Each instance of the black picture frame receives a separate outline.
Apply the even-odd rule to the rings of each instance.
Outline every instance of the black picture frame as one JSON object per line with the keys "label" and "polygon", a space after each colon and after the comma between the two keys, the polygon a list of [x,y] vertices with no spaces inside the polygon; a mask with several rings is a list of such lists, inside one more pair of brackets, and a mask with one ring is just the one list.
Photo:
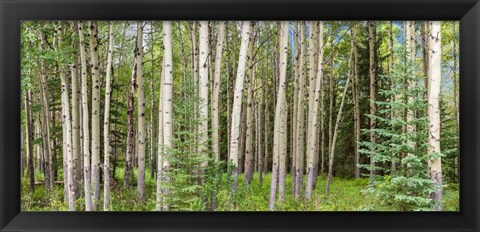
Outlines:
{"label": "black picture frame", "polygon": [[[480,83],[480,5],[478,0],[296,0],[100,0],[0,0],[1,25],[0,30],[0,182],[0,231],[209,231],[479,231],[480,191],[479,187],[480,153],[479,127]],[[81,20],[87,20],[256,20],[460,20],[460,140],[461,156],[460,212],[87,212],[20,212],[20,24],[22,20]]]}

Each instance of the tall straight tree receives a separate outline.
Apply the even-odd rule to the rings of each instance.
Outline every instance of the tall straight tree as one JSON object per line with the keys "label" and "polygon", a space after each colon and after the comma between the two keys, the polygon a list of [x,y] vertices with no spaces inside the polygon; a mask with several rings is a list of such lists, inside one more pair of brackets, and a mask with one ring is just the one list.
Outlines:
{"label": "tall straight tree", "polygon": [[[370,115],[376,115],[376,55],[375,57],[376,50],[376,23],[373,21],[368,21],[368,32],[369,54],[369,66],[370,88]],[[375,131],[376,125],[376,120],[373,116],[370,120],[370,124],[369,126],[371,130],[370,135],[370,142],[375,145],[376,139]],[[370,178],[373,178],[373,175],[375,175],[375,169],[373,168],[375,165],[375,160],[372,158],[370,158]],[[376,152],[372,150],[371,153]]]}
{"label": "tall straight tree", "polygon": [[137,133],[137,149],[138,167],[137,188],[138,196],[140,201],[143,202],[144,201],[145,181],[145,137],[146,139],[145,130],[145,101],[144,88],[143,65],[143,28],[144,22],[140,21],[137,24],[137,37],[135,50],[136,54],[137,83],[137,120],[138,124]]}
{"label": "tall straight tree", "polygon": [[[165,64],[163,59],[161,63],[160,87],[159,101],[158,114],[158,134],[157,165],[156,189],[156,210],[158,211],[162,210],[163,204],[163,196],[162,196],[164,175],[163,167],[164,161],[164,136],[163,113],[163,92],[164,94],[163,85],[163,81],[165,73]],[[170,37],[171,39],[171,34]]]}
{"label": "tall straight tree", "polygon": [[33,145],[32,140],[34,136],[33,132],[34,122],[31,109],[32,101],[32,92],[30,88],[27,91],[25,100],[26,122],[26,132],[27,134],[26,139],[26,143],[28,159],[28,169],[29,181],[30,189],[33,193],[35,187],[34,166],[34,160]]}
{"label": "tall straight tree", "polygon": [[214,77],[212,89],[213,93],[212,106],[212,149],[215,156],[215,159],[217,162],[220,161],[220,156],[219,133],[219,105],[220,97],[221,79],[222,63],[223,51],[223,47],[225,36],[225,30],[226,26],[224,21],[220,21],[218,24],[218,28],[217,41],[215,53],[215,64]]}
{"label": "tall straight tree", "polygon": [[428,150],[428,154],[434,158],[431,159],[430,172],[431,178],[434,183],[436,190],[431,196],[436,205],[436,210],[441,211],[442,209],[442,194],[443,196],[442,187],[443,180],[442,173],[442,166],[440,144],[440,109],[439,105],[441,81],[441,22],[439,21],[430,21],[429,62],[428,76],[429,80],[428,103]]}
{"label": "tall straight tree", "polygon": [[91,62],[92,86],[92,107],[91,105],[92,113],[92,125],[91,150],[92,154],[91,167],[92,172],[91,183],[93,188],[92,205],[92,210],[97,210],[97,205],[100,199],[100,143],[100,137],[100,77],[98,55],[98,30],[96,21],[89,21],[89,42]]}
{"label": "tall straight tree", "polygon": [[296,149],[295,162],[296,171],[295,190],[294,195],[297,199],[300,196],[303,182],[304,167],[305,147],[305,93],[306,79],[305,81],[307,75],[306,70],[306,27],[305,22],[300,22],[300,34],[299,32],[300,39],[299,64],[298,87],[298,93],[296,101],[297,101],[297,107],[296,114],[297,118],[295,119],[297,128],[296,131],[296,144],[295,142]]}
{"label": "tall straight tree", "polygon": [[361,132],[360,127],[361,122],[360,101],[360,93],[358,71],[358,61],[357,36],[357,27],[358,29],[357,23],[354,23],[351,33],[351,43],[353,55],[353,65],[352,63],[353,69],[353,84],[352,88],[354,107],[354,120],[355,148],[354,156],[355,160],[354,175],[355,178],[360,178],[360,151],[359,153],[360,147]]}
{"label": "tall straight tree", "polygon": [[[171,21],[163,21],[164,39],[164,71],[162,83],[162,104],[163,108],[162,112],[163,114],[162,120],[163,118],[164,148],[164,153],[165,157],[163,159],[163,172],[168,172],[170,168],[170,163],[168,159],[170,155],[169,149],[171,150],[173,143],[173,124],[172,120],[173,87],[173,73],[172,42],[172,38]],[[164,192],[164,194],[168,195],[170,191],[167,187]],[[166,210],[170,208],[168,204],[166,204],[162,207]],[[169,179],[165,177],[165,181],[169,182]]]}
{"label": "tall straight tree", "polygon": [[235,83],[233,104],[232,113],[230,143],[230,155],[229,153],[230,160],[233,164],[233,168],[232,173],[233,177],[232,192],[232,196],[235,197],[237,187],[238,183],[238,162],[239,164],[238,155],[239,144],[240,126],[240,120],[242,109],[242,103],[244,83],[245,71],[246,64],[247,60],[247,52],[250,38],[251,30],[251,21],[244,21],[242,25],[241,44],[238,61],[238,65]]}
{"label": "tall straight tree", "polygon": [[[80,140],[80,122],[81,124],[80,115],[80,90],[78,72],[79,61],[78,58],[78,47],[79,41],[74,39],[72,46],[73,50],[73,63],[71,66],[71,95],[72,117],[72,138],[73,174],[75,194],[76,199],[80,197],[80,182],[81,170],[79,162],[81,161],[80,155],[81,151]],[[72,22],[71,27],[73,33],[77,33],[77,24]]]}
{"label": "tall straight tree", "polygon": [[[47,83],[47,75],[46,60],[42,59],[41,64],[40,76],[41,80],[41,89],[40,87],[41,95],[42,123],[42,131],[41,129],[42,136],[43,150],[45,166],[43,171],[45,175],[44,182],[45,180],[45,186],[47,190],[51,190],[53,188],[54,180],[52,158],[52,149],[50,127],[50,122],[49,93],[49,89]],[[47,39],[45,33],[41,32],[40,34],[41,46],[43,51],[46,52],[47,48]]]}
{"label": "tall straight tree", "polygon": [[[349,85],[350,80],[352,75],[351,71],[347,76],[348,76],[346,82],[343,92],[339,109],[337,113],[336,121],[335,126],[333,132],[332,143],[330,149],[329,147],[328,172],[327,183],[326,188],[325,199],[328,199],[329,192],[333,177],[333,165],[335,152],[335,148],[338,135],[339,126],[342,118],[342,115],[345,99]],[[349,71],[351,66],[352,55],[350,55],[349,64]]]}
{"label": "tall straight tree", "polygon": [[[63,156],[66,157],[66,163],[64,163],[64,176],[68,177],[64,180],[64,186],[66,186],[66,192],[70,211],[75,211],[75,193],[73,177],[73,165],[72,142],[72,129],[70,109],[69,87],[69,83],[67,80],[67,70],[66,66],[62,62],[58,62],[60,79],[61,79],[61,92],[62,120],[63,142]],[[61,56],[63,55],[61,51],[59,46],[61,46],[63,41],[62,42],[63,30],[62,23],[60,23],[55,31],[56,43],[54,42],[54,47],[56,52]]]}
{"label": "tall straight tree", "polygon": [[254,75],[254,63],[253,59],[254,45],[254,38],[252,33],[250,41],[248,48],[247,57],[247,64],[248,68],[247,73],[247,92],[246,115],[246,119],[245,142],[245,160],[244,164],[245,170],[244,169],[245,179],[249,185],[253,177],[254,165],[253,137],[253,117],[254,111],[253,107],[254,95],[253,87]]}
{"label": "tall straight tree", "polygon": [[90,160],[90,137],[89,122],[90,114],[89,116],[88,97],[88,85],[87,64],[85,50],[85,45],[83,27],[84,22],[80,21],[78,23],[79,44],[81,63],[81,77],[82,81],[81,88],[82,114],[83,154],[84,168],[83,166],[84,174],[83,178],[84,180],[85,206],[86,211],[91,211],[92,209],[91,191]]}
{"label": "tall straight tree", "polygon": [[209,64],[208,60],[209,58],[209,28],[208,21],[200,21],[199,24],[200,29],[199,32],[200,39],[199,40],[199,81],[198,85],[199,103],[199,119],[200,121],[198,127],[199,138],[198,145],[198,152],[204,154],[204,159],[201,164],[203,167],[207,166],[207,145],[208,139],[208,95],[209,91],[208,87],[209,83]]}
{"label": "tall straight tree", "polygon": [[[320,103],[319,105],[321,90],[322,92],[323,66],[323,46],[319,50],[316,77],[310,79],[310,84],[309,88],[311,88],[309,96],[309,109],[307,135],[307,178],[305,190],[305,195],[306,199],[310,200],[312,195],[312,190],[314,183],[314,179],[318,178],[315,169],[316,164],[315,161],[317,154],[316,152],[318,127],[318,118],[322,112],[319,112]],[[320,22],[318,41],[318,44],[322,45],[323,43],[323,22]],[[310,56],[310,62],[315,63],[314,56]],[[314,46],[314,40],[310,38],[310,46]],[[311,69],[310,76],[315,74]],[[310,52],[314,52],[312,47],[310,47]]]}
{"label": "tall straight tree", "polygon": [[108,23],[109,28],[108,33],[108,46],[106,78],[105,100],[104,117],[104,179],[104,188],[103,211],[109,211],[110,195],[110,155],[111,151],[110,140],[110,131],[109,127],[110,123],[110,114],[111,88],[111,84],[113,47],[113,39],[114,41],[113,32],[113,21]]}
{"label": "tall straight tree", "polygon": [[288,46],[289,24],[288,20],[280,22],[279,37],[279,50],[280,48],[279,57],[279,86],[275,109],[274,129],[273,148],[273,156],[272,173],[270,190],[269,207],[270,212],[275,210],[275,205],[277,188],[277,184],[280,184],[280,164],[281,156],[287,156],[283,149],[281,149],[281,144],[285,144],[284,140],[286,131],[285,124],[282,120],[286,114],[285,110],[286,102],[285,104],[286,96],[286,78],[287,64]]}

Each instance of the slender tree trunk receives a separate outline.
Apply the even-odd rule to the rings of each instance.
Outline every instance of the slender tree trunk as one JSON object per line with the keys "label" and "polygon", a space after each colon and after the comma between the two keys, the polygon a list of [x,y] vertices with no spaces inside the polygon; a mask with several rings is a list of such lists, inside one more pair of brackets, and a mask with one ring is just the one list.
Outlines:
{"label": "slender tree trunk", "polygon": [[91,159],[92,172],[91,183],[93,188],[92,205],[92,210],[96,211],[100,197],[100,148],[101,144],[100,135],[100,77],[99,69],[98,54],[98,35],[97,22],[92,20],[89,24],[89,41],[91,61],[92,85],[92,134],[91,141],[92,161]]}
{"label": "slender tree trunk", "polygon": [[[429,22],[427,21],[423,21],[422,20],[420,29],[422,45],[423,65],[424,83],[425,89],[427,90],[424,97],[426,101],[428,98],[428,93],[429,89],[428,84],[429,80],[428,76],[429,68],[429,55],[430,39],[429,37],[430,33],[429,26]],[[428,114],[428,109],[427,112]]]}
{"label": "slender tree trunk", "polygon": [[238,152],[240,125],[240,117],[242,110],[242,103],[244,82],[245,70],[247,59],[247,52],[250,39],[251,29],[251,21],[243,21],[241,45],[238,64],[237,73],[235,82],[232,115],[232,119],[230,141],[230,159],[233,164],[233,168],[232,173],[233,177],[232,192],[232,197],[235,198],[236,191],[238,182],[238,162],[239,164],[238,156]]}
{"label": "slender tree trunk", "polygon": [[[163,172],[168,173],[170,166],[169,157],[170,159],[170,153],[169,149],[171,149],[173,145],[173,126],[172,115],[173,111],[172,107],[173,99],[173,71],[172,44],[172,40],[171,21],[163,21],[164,39],[164,56],[165,68],[163,76],[164,78],[162,82],[162,91],[164,91],[162,98],[163,113],[164,139],[164,147]],[[168,195],[170,192],[169,188],[165,188],[164,194]],[[167,203],[163,207],[166,211],[171,207]],[[165,174],[165,182],[170,182],[168,175],[169,174]]]}
{"label": "slender tree trunk", "polygon": [[[329,192],[333,177],[333,166],[335,151],[335,147],[338,134],[338,127],[342,118],[342,112],[344,104],[345,98],[349,85],[350,80],[352,75],[353,74],[349,73],[348,76],[344,89],[339,109],[337,114],[335,126],[333,133],[332,143],[330,148],[329,149],[329,159],[328,174],[328,178],[326,188],[325,199],[328,199]],[[349,66],[350,67],[351,65],[351,59],[350,57]]]}
{"label": "slender tree trunk", "polygon": [[357,24],[355,23],[352,30],[351,34],[352,38],[351,39],[351,43],[353,55],[353,85],[352,89],[354,102],[354,125],[355,143],[354,147],[355,151],[354,156],[355,159],[354,176],[356,179],[360,178],[360,151],[359,153],[360,147],[361,134],[360,125],[361,124],[360,99],[359,81],[358,72],[358,55],[356,35],[357,35]]}
{"label": "slender tree trunk", "polygon": [[253,65],[254,61],[253,60],[253,54],[254,46],[253,35],[251,35],[247,55],[248,70],[247,73],[248,76],[247,81],[247,93],[246,114],[245,147],[245,165],[244,163],[245,170],[244,172],[245,176],[245,180],[249,185],[253,177],[254,162],[253,139],[253,114],[254,116],[253,96],[254,92],[253,91],[254,72]]}
{"label": "slender tree trunk", "polygon": [[[311,87],[309,98],[309,115],[307,141],[307,179],[305,191],[305,195],[306,199],[310,200],[312,195],[312,190],[314,183],[314,179],[318,178],[314,167],[316,166],[315,162],[317,139],[318,127],[318,123],[319,111],[319,107],[320,95],[322,90],[323,68],[323,45],[319,52],[319,57],[317,67],[318,67],[316,77],[310,78],[310,89]],[[319,33],[321,35],[323,35],[323,22],[320,22]],[[314,42],[314,37],[312,34],[310,37],[310,45],[313,46]],[[311,70],[310,75],[311,76],[315,75],[312,65],[310,65]],[[319,36],[319,44],[323,44],[323,36]],[[310,58],[311,63],[315,62],[313,55],[311,53]],[[310,48],[310,52],[313,53],[313,48]]]}
{"label": "slender tree trunk", "polygon": [[333,86],[335,78],[334,75],[334,69],[333,65],[334,57],[333,55],[334,51],[334,40],[333,23],[331,23],[330,28],[330,49],[329,66],[330,70],[329,87],[329,102],[328,123],[328,150],[329,154],[331,153],[333,134],[333,107],[336,102],[335,101],[336,96],[334,94],[334,86]]}
{"label": "slender tree trunk", "polygon": [[[372,21],[368,21],[368,31],[369,53],[369,66],[370,88],[370,115],[376,115],[376,59],[375,55],[376,49],[376,23]],[[376,122],[375,118],[370,118],[370,142],[375,145],[376,141],[376,136],[375,134]],[[374,168],[375,164],[375,161],[371,156],[370,161],[370,174],[371,182],[375,172]],[[373,147],[371,152],[375,152]]]}
{"label": "slender tree trunk", "polygon": [[34,176],[34,158],[32,138],[34,138],[33,130],[34,120],[32,114],[31,108],[32,102],[32,92],[30,87],[25,95],[26,97],[25,101],[26,121],[26,144],[28,160],[28,166],[29,182],[31,191],[33,192],[35,187],[34,185],[35,181]]}
{"label": "slender tree trunk", "polygon": [[295,195],[297,180],[297,167],[296,169],[297,161],[296,163],[297,157],[297,146],[296,146],[298,135],[297,137],[298,130],[298,126],[297,128],[298,123],[297,119],[298,109],[298,100],[300,68],[299,62],[300,56],[300,44],[299,40],[300,28],[299,23],[301,22],[296,22],[293,36],[293,42],[294,46],[291,47],[295,49],[291,54],[295,54],[293,58],[294,71],[293,90],[292,107],[293,105],[291,119],[291,144],[290,142],[291,147],[290,151],[291,155],[291,164],[292,186],[292,193]]}
{"label": "slender tree trunk", "polygon": [[295,191],[294,195],[297,199],[301,194],[303,183],[305,148],[305,89],[306,83],[305,79],[307,75],[306,70],[306,39],[305,41],[306,33],[306,29],[305,22],[300,22],[300,40],[299,65],[298,98],[294,100],[298,101],[297,102],[297,115],[296,122],[297,120],[296,139],[296,154],[295,159],[296,165],[296,178]]}
{"label": "slender tree trunk", "polygon": [[[41,95],[42,117],[42,131],[41,129],[43,140],[43,148],[45,168],[44,170],[45,176],[45,186],[47,190],[51,190],[53,188],[54,176],[53,172],[52,155],[51,135],[50,131],[49,110],[50,112],[48,97],[49,99],[49,94],[47,82],[47,71],[46,67],[45,60],[42,60],[41,69]],[[46,50],[47,48],[46,35],[42,32],[40,33],[42,50]]]}
{"label": "slender tree trunk", "polygon": [[280,22],[281,26],[279,30],[280,48],[279,71],[279,87],[275,112],[273,154],[272,175],[271,182],[269,204],[269,211],[275,211],[275,205],[277,186],[277,181],[279,185],[281,185],[280,178],[281,180],[280,167],[280,162],[285,160],[286,155],[281,147],[285,137],[285,126],[282,120],[285,116],[285,108],[286,104],[284,102],[286,99],[286,75],[287,65],[288,43],[289,22],[285,21]]}
{"label": "slender tree trunk", "polygon": [[218,25],[218,29],[216,49],[215,56],[215,62],[214,81],[212,91],[213,91],[212,110],[212,129],[213,127],[212,136],[212,149],[215,156],[215,159],[217,162],[220,161],[219,129],[219,105],[220,97],[221,79],[222,63],[223,51],[223,47],[225,36],[225,21],[220,21]]}
{"label": "slender tree trunk", "polygon": [[440,147],[440,109],[439,105],[441,81],[441,21],[432,21],[430,23],[429,69],[428,76],[429,80],[428,103],[428,119],[429,123],[428,150],[428,154],[436,156],[431,161],[430,172],[431,178],[434,183],[436,191],[430,195],[436,205],[435,208],[438,212],[442,210],[442,179],[441,158],[437,155],[441,152]]}
{"label": "slender tree trunk", "polygon": [[137,38],[136,49],[137,87],[137,104],[138,108],[137,113],[137,120],[138,124],[137,135],[137,154],[138,164],[137,187],[137,191],[140,202],[144,202],[145,188],[145,152],[146,154],[145,141],[146,136],[145,133],[145,101],[144,88],[143,65],[143,28],[144,22],[138,20],[137,25]]}
{"label": "slender tree trunk", "polygon": [[108,49],[107,63],[106,78],[105,100],[104,119],[104,188],[103,211],[109,211],[110,197],[110,155],[111,151],[110,140],[110,133],[109,129],[110,121],[110,111],[111,91],[112,93],[111,84],[112,69],[113,43],[114,38],[113,31],[113,22],[108,22],[109,26]]}
{"label": "slender tree trunk", "polygon": [[[78,59],[78,41],[74,41],[73,44],[74,58],[73,60],[74,62],[71,67],[71,90],[72,94],[71,98],[72,112],[72,155],[73,159],[72,163],[73,169],[73,175],[75,198],[77,200],[80,196],[80,180],[81,176],[80,159],[81,150],[80,141],[80,122],[81,124],[80,115],[80,93],[78,71],[79,60]],[[72,22],[71,27],[74,33],[78,31],[77,24],[73,23]]]}
{"label": "slender tree trunk", "polygon": [[[459,109],[458,92],[458,84],[457,67],[458,69],[457,58],[458,54],[456,45],[458,44],[457,38],[455,36],[454,38],[451,47],[452,47],[453,65],[453,72],[452,70],[453,76],[453,87],[454,103],[455,109],[454,116],[456,123],[456,132],[459,137],[460,135]],[[459,168],[458,161],[459,157],[457,156],[455,159],[455,179],[458,183],[459,173]],[[453,22],[453,31],[454,35],[458,35],[458,33],[456,29],[457,22]]]}
{"label": "slender tree trunk", "polygon": [[162,195],[163,187],[162,182],[164,179],[163,163],[164,161],[164,135],[163,112],[163,96],[164,92],[163,87],[163,83],[165,72],[165,64],[163,59],[161,63],[160,87],[159,101],[158,114],[158,138],[157,161],[157,167],[156,190],[156,210],[158,211],[162,210],[163,204],[163,200]]}
{"label": "slender tree trunk", "polygon": [[[64,185],[66,188],[65,194],[67,198],[69,206],[69,211],[75,211],[75,191],[73,175],[73,164],[72,141],[72,128],[70,108],[69,87],[69,83],[66,76],[67,71],[65,65],[58,61],[60,79],[61,81],[61,91],[62,123],[63,139],[64,175]],[[62,24],[61,22],[55,30],[55,37],[53,46],[57,54],[63,53],[60,51],[59,44],[61,47],[63,32]]]}
{"label": "slender tree trunk", "polygon": [[90,162],[90,143],[89,120],[88,93],[88,85],[87,64],[85,50],[85,45],[83,27],[83,22],[78,22],[79,45],[81,61],[81,87],[82,115],[83,143],[83,147],[84,183],[85,201],[85,205],[86,211],[91,211],[92,209],[91,191]]}
{"label": "slender tree trunk", "polygon": [[126,154],[125,156],[126,162],[124,180],[124,186],[128,189],[131,185],[131,181],[130,179],[132,175],[133,169],[133,153],[135,140],[134,137],[134,131],[133,126],[134,120],[133,116],[134,112],[134,99],[136,79],[137,74],[136,73],[137,69],[136,68],[137,64],[136,60],[134,60],[132,69],[132,73],[130,81],[130,89],[128,94],[127,113],[127,127],[126,150]]}
{"label": "slender tree trunk", "polygon": [[[155,107],[155,74],[154,69],[152,63],[151,73],[151,79],[150,88],[151,93],[150,110],[150,132],[151,130],[150,137],[150,175],[152,179],[154,178],[156,166],[156,159],[155,146],[156,140],[155,142],[156,130],[154,117]],[[150,25],[151,41],[151,59],[153,63],[154,60],[154,32],[153,25]],[[184,54],[183,41],[180,36],[182,44],[182,54],[186,60],[186,58]],[[184,72],[187,72],[186,62],[185,60]],[[161,64],[163,65],[163,61]]]}
{"label": "slender tree trunk", "polygon": [[[388,63],[388,75],[391,76],[393,71],[394,55],[394,50],[393,45],[394,47],[393,36],[393,29],[394,25],[392,21],[390,23],[390,30],[389,32],[390,36],[389,41],[389,45],[390,53]],[[391,164],[391,168],[392,172],[395,172],[396,168],[396,164],[395,160],[392,160]],[[394,90],[396,88],[395,85],[395,81],[392,79],[390,82],[390,90]],[[393,110],[392,109],[390,116],[392,120],[395,118],[395,113],[397,113]],[[396,97],[397,96],[393,95],[390,97],[390,101],[394,102]],[[355,65],[357,65],[358,59],[358,55],[359,54],[355,53],[356,64]],[[357,70],[355,74],[358,79],[358,69],[357,66],[355,66]],[[392,126],[392,129],[395,130],[395,126]],[[358,125],[358,130],[360,130],[360,125]],[[358,90],[358,85],[357,88]]]}
{"label": "slender tree trunk", "polygon": [[203,155],[203,160],[201,164],[203,168],[207,166],[207,161],[208,157],[207,153],[208,137],[208,100],[209,88],[208,90],[209,82],[209,40],[209,30],[208,21],[200,21],[199,24],[200,29],[199,32],[200,39],[199,40],[199,77],[198,88],[199,104],[199,108],[198,141],[198,152]]}

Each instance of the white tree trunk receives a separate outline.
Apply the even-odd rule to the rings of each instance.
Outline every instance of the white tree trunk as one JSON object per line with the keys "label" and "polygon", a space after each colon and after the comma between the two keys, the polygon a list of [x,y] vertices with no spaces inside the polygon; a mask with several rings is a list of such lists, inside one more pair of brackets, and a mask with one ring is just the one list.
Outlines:
{"label": "white tree trunk", "polygon": [[217,40],[215,56],[215,64],[214,79],[212,89],[213,93],[212,108],[212,149],[215,156],[215,160],[220,162],[219,132],[218,130],[219,128],[219,99],[221,83],[221,72],[223,52],[223,47],[225,36],[225,21],[219,21],[218,28]]}
{"label": "white tree trunk", "polygon": [[92,173],[91,182],[93,189],[92,206],[92,210],[96,211],[100,196],[100,143],[101,145],[100,136],[100,78],[98,58],[98,35],[97,22],[92,20],[89,24],[89,30],[90,38],[89,42],[90,50],[91,62],[92,84],[92,117],[92,127],[91,148],[92,154],[91,167]]}
{"label": "white tree trunk", "polygon": [[110,140],[110,129],[109,129],[111,93],[112,92],[111,85],[111,79],[113,48],[113,39],[114,41],[113,33],[113,22],[109,22],[108,41],[108,50],[107,61],[106,80],[105,99],[104,120],[104,180],[104,188],[103,211],[109,211],[110,197],[110,155],[111,151]]}
{"label": "white tree trunk", "polygon": [[[441,21],[430,22],[429,61],[428,77],[429,79],[428,104],[428,119],[429,123],[428,140],[428,153],[439,155],[441,151],[440,146],[440,109],[439,105],[441,81]],[[436,205],[436,210],[441,211],[442,209],[442,181],[441,158],[439,157],[431,160],[430,171],[431,178],[437,190],[431,196]]]}
{"label": "white tree trunk", "polygon": [[232,172],[234,179],[232,187],[232,195],[235,196],[235,194],[238,182],[238,155],[240,128],[240,120],[242,108],[243,89],[244,85],[245,70],[247,58],[247,54],[248,46],[250,38],[251,30],[251,21],[244,21],[242,27],[241,47],[239,55],[237,72],[236,77],[234,91],[234,95],[232,113],[232,119],[230,141],[230,153],[229,157],[234,166]]}
{"label": "white tree trunk", "polygon": [[145,181],[145,136],[145,102],[144,89],[143,66],[143,22],[139,21],[137,24],[137,39],[136,43],[137,81],[137,107],[138,105],[137,114],[138,118],[137,120],[138,124],[137,133],[137,153],[138,165],[137,190],[139,199],[142,203],[144,201]]}
{"label": "white tree trunk", "polygon": [[208,78],[209,70],[209,30],[208,21],[200,21],[199,24],[200,28],[199,35],[200,36],[199,43],[199,83],[198,87],[199,99],[199,118],[200,122],[198,126],[199,139],[198,144],[198,152],[205,158],[201,165],[203,167],[207,167],[207,158],[208,126],[208,88],[209,82]]}
{"label": "white tree trunk", "polygon": [[83,176],[84,181],[85,203],[86,211],[92,211],[91,193],[90,160],[90,143],[89,120],[88,95],[88,85],[87,64],[84,43],[85,45],[83,30],[83,22],[79,21],[78,24],[78,31],[80,43],[79,50],[80,48],[81,66],[81,72],[82,84],[81,88],[82,106],[82,114],[83,144],[84,178]]}
{"label": "white tree trunk", "polygon": [[[165,65],[164,74],[164,78],[162,82],[162,89],[163,93],[162,98],[163,111],[164,141],[163,146],[164,144],[163,172],[165,173],[169,171],[170,167],[169,156],[170,154],[169,149],[171,149],[173,144],[173,124],[172,119],[173,89],[173,69],[172,46],[172,38],[171,21],[163,21],[164,39],[164,59]],[[167,210],[169,209],[169,205],[163,205],[164,209]],[[169,189],[165,189],[164,194],[168,194],[170,192]],[[169,177],[165,177],[165,181],[169,181]]]}
{"label": "white tree trunk", "polygon": [[[286,103],[283,102],[286,100],[286,75],[287,65],[288,43],[289,26],[289,22],[285,21],[281,21],[281,26],[279,32],[280,43],[280,47],[279,70],[279,87],[275,109],[273,154],[272,174],[270,191],[269,206],[270,211],[275,211],[275,203],[277,186],[277,182],[279,182],[279,176],[280,161],[282,156],[286,156],[286,153],[280,153],[285,151],[281,148],[281,144],[286,142],[284,140],[285,128],[284,121],[282,121],[286,113],[285,110]],[[285,161],[285,158],[281,159]]]}
{"label": "white tree trunk", "polygon": [[[314,178],[317,178],[317,174],[315,171],[315,156],[317,156],[316,149],[317,144],[318,122],[318,118],[321,113],[319,111],[320,103],[319,105],[321,90],[322,92],[323,66],[323,46],[319,50],[319,55],[317,67],[316,78],[311,78],[310,87],[313,91],[311,89],[309,98],[310,98],[309,120],[307,135],[308,140],[307,143],[307,179],[305,191],[305,195],[306,199],[310,200],[312,195],[312,190],[314,182]],[[319,33],[320,34],[318,43],[323,44],[323,35],[323,22],[320,22]],[[310,62],[314,63],[314,60],[310,58]],[[313,45],[313,40],[311,40],[311,45]]]}
{"label": "white tree trunk", "polygon": [[161,65],[160,90],[159,98],[158,119],[158,138],[157,161],[157,168],[156,191],[156,210],[158,211],[162,210],[163,205],[163,201],[162,190],[163,192],[162,184],[164,172],[163,170],[164,156],[164,135],[163,112],[163,96],[164,92],[163,87],[163,81],[165,73],[165,64],[163,59]]}

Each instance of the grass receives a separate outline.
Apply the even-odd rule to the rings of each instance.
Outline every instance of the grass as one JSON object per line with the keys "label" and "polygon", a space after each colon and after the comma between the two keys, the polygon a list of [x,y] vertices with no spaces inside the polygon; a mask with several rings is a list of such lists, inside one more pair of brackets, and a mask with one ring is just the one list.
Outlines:
{"label": "grass", "polygon": [[[387,206],[379,206],[379,199],[365,195],[361,192],[368,184],[368,179],[347,179],[335,177],[332,183],[328,201],[324,198],[325,194],[326,177],[320,176],[310,202],[303,198],[295,199],[292,193],[291,176],[286,177],[285,202],[277,205],[276,209],[286,211],[393,211]],[[217,211],[267,211],[269,199],[271,174],[264,175],[262,186],[258,182],[258,176],[256,173],[249,187],[240,175],[236,198],[236,207],[229,208],[228,200],[229,184],[222,184],[217,195],[218,202]],[[153,211],[155,207],[155,180],[150,176],[150,172],[146,170],[145,202],[141,203],[137,200],[136,187],[124,188],[123,181],[124,169],[118,168],[116,173],[117,187],[111,190],[111,211]],[[33,194],[29,189],[27,176],[22,179],[21,208],[25,211],[68,211],[68,205],[63,200],[63,185],[58,185],[50,192],[46,190],[43,185],[36,186]],[[443,199],[443,206],[445,211],[459,211],[459,184],[448,184],[444,190]],[[84,210],[84,197],[76,200],[77,210]],[[102,209],[103,202],[99,202],[99,209]],[[41,175],[35,178],[43,178]],[[103,185],[101,189],[103,197]]]}

